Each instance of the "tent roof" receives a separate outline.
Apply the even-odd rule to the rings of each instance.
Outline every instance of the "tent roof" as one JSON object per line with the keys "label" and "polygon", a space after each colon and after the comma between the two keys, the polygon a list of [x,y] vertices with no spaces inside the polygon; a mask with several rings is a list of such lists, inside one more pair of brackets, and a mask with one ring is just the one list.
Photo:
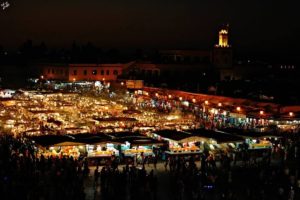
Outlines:
{"label": "tent roof", "polygon": [[213,139],[217,141],[219,143],[224,143],[233,142],[244,141],[244,138],[241,137],[236,135],[226,133],[219,131],[210,130],[204,129],[192,129],[186,131],[189,132],[197,136],[202,137],[208,139]]}
{"label": "tent roof", "polygon": [[205,141],[207,139],[197,135],[195,135],[191,133],[182,131],[170,130],[166,129],[168,130],[161,130],[153,132],[154,133],[164,138],[166,138],[174,141],[181,142],[201,141]]}
{"label": "tent roof", "polygon": [[107,122],[122,121],[127,121],[134,122],[138,120],[134,118],[124,117],[113,117],[105,118],[93,117],[93,119],[98,121],[101,122]]}
{"label": "tent roof", "polygon": [[230,134],[242,137],[250,138],[254,138],[271,137],[281,137],[281,135],[275,133],[269,132],[259,132],[252,130],[247,130],[235,128],[225,128],[220,130]]}

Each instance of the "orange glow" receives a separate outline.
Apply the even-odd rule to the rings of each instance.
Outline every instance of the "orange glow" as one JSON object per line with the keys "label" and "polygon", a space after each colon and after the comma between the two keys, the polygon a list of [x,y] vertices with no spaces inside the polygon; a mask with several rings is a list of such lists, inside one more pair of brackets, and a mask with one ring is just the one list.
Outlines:
{"label": "orange glow", "polygon": [[182,97],[179,97],[179,100],[182,101]]}
{"label": "orange glow", "polygon": [[194,104],[196,101],[197,100],[193,98],[192,100]]}
{"label": "orange glow", "polygon": [[207,106],[209,102],[207,100],[204,102]]}
{"label": "orange glow", "polygon": [[237,111],[241,111],[241,107],[237,107],[236,109]]}
{"label": "orange glow", "polygon": [[172,98],[172,95],[168,95],[168,98]]}
{"label": "orange glow", "polygon": [[292,117],[294,116],[294,113],[293,112],[289,112],[289,116]]}
{"label": "orange glow", "polygon": [[222,103],[218,103],[218,106],[221,107],[222,105]]}
{"label": "orange glow", "polygon": [[260,111],[260,115],[263,115],[264,113],[264,111]]}

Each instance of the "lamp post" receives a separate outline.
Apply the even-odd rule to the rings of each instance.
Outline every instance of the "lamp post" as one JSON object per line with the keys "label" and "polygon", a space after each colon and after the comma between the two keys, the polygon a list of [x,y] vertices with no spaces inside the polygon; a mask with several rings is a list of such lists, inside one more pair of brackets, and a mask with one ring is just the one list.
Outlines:
{"label": "lamp post", "polygon": [[[241,108],[239,105],[237,108],[236,106],[236,112],[237,110],[238,114],[240,114]],[[240,122],[239,117],[238,115],[238,119],[237,120],[239,124]]]}
{"label": "lamp post", "polygon": [[261,125],[264,125],[262,116],[264,115],[264,111],[262,109],[259,113],[260,115],[260,119]]}

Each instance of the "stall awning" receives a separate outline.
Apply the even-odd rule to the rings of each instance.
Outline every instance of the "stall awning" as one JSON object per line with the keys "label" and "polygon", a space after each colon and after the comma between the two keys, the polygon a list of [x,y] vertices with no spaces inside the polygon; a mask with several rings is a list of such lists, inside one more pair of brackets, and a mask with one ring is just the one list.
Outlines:
{"label": "stall awning", "polygon": [[171,140],[180,143],[189,142],[193,142],[206,141],[207,139],[203,137],[190,133],[185,131],[167,130],[161,130],[153,132],[153,133],[159,136],[168,140]]}
{"label": "stall awning", "polygon": [[206,139],[207,140],[212,139],[216,141],[218,143],[227,143],[236,142],[240,142],[244,141],[244,138],[241,137],[236,135],[230,134],[224,132],[212,130],[202,129],[190,129],[192,130],[186,130],[192,134],[197,136],[198,137],[202,137]]}

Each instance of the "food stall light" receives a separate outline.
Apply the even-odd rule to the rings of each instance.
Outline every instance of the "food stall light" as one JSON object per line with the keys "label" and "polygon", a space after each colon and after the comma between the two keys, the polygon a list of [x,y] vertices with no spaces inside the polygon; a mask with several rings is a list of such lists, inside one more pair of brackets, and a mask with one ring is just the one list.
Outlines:
{"label": "food stall light", "polygon": [[207,105],[210,103],[206,100],[204,103]]}
{"label": "food stall light", "polygon": [[227,115],[227,112],[225,111],[223,111],[223,115]]}
{"label": "food stall light", "polygon": [[221,107],[222,105],[222,103],[218,103],[218,106]]}
{"label": "food stall light", "polygon": [[179,100],[182,101],[182,97],[179,97]]}
{"label": "food stall light", "polygon": [[192,102],[195,103],[196,101],[195,97],[194,99],[193,97]]}
{"label": "food stall light", "polygon": [[292,117],[294,116],[294,113],[293,112],[289,112],[289,116]]}
{"label": "food stall light", "polygon": [[236,109],[237,111],[241,111],[241,107],[237,107]]}

